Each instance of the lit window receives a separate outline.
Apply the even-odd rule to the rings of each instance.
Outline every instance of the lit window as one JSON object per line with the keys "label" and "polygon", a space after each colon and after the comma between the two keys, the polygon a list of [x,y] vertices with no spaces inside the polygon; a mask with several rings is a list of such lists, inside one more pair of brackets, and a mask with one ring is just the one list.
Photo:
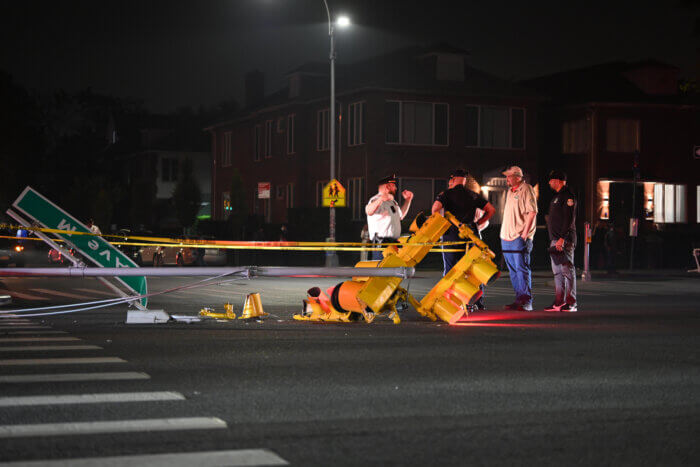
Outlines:
{"label": "lit window", "polygon": [[590,125],[588,119],[581,119],[579,120],[563,122],[562,127],[562,154],[575,154],[588,153],[590,146]]}
{"label": "lit window", "polygon": [[654,211],[653,216],[654,222],[661,223],[687,223],[687,185],[679,185],[656,183],[654,187],[654,200],[653,198]]}

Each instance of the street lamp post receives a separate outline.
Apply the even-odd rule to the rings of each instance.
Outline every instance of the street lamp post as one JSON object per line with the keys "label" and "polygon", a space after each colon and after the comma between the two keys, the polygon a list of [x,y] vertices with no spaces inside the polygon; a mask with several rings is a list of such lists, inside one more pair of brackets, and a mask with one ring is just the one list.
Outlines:
{"label": "street lamp post", "polygon": [[[330,116],[329,127],[330,133],[329,137],[330,151],[330,180],[335,179],[336,173],[336,145],[335,141],[336,137],[335,86],[335,63],[336,55],[335,50],[334,25],[331,16],[327,0],[323,0],[327,12],[330,43]],[[329,238],[331,242],[335,242],[335,230],[336,224],[335,207],[330,207],[329,216]],[[341,26],[345,26],[349,24],[348,17],[339,17],[337,23]],[[337,263],[337,256],[334,251],[331,256],[331,263]]]}

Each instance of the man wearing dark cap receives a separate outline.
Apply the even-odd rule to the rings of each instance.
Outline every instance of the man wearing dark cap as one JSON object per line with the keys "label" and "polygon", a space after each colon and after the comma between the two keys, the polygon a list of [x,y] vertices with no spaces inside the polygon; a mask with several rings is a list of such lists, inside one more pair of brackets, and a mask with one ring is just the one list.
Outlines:
{"label": "man wearing dark cap", "polygon": [[566,173],[560,170],[552,170],[549,175],[549,185],[555,193],[550,203],[547,220],[550,243],[549,249],[552,269],[554,275],[555,293],[554,302],[544,311],[552,311],[573,312],[577,311],[576,286],[576,276],[574,262],[574,250],[576,243],[576,230],[575,223],[577,202],[576,197],[566,184],[567,177]]}
{"label": "man wearing dark cap", "polygon": [[[479,228],[491,218],[495,212],[495,208],[482,196],[466,188],[468,173],[462,169],[452,171],[448,184],[448,189],[438,194],[432,208],[432,213],[443,210],[451,213],[462,223],[469,227],[478,234]],[[446,275],[465,253],[464,251],[457,252],[443,251],[443,275]],[[443,236],[441,240],[446,242],[464,240],[459,237],[457,228],[451,225],[449,229]],[[479,219],[475,219],[477,208],[484,212]],[[480,310],[485,307],[481,298],[476,305]],[[456,249],[456,245],[447,247],[447,249]]]}
{"label": "man wearing dark cap", "polygon": [[[401,193],[404,200],[404,204],[400,207],[394,198],[397,190],[396,181],[396,176],[393,175],[379,180],[378,185],[378,193],[371,198],[365,208],[370,238],[371,238],[375,247],[384,243],[390,243],[397,242],[401,232],[401,221],[408,212],[414,194],[410,190],[405,190]],[[383,257],[381,250],[376,249],[372,253],[372,260],[381,260]]]}

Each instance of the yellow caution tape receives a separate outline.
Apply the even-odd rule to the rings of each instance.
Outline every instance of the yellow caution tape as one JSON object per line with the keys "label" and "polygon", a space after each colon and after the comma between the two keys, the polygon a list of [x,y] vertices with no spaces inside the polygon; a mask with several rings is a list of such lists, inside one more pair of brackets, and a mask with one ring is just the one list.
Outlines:
{"label": "yellow caution tape", "polygon": [[[380,251],[391,245],[400,246],[404,244],[400,242],[392,243],[383,243],[377,246],[368,243],[358,242],[311,242],[289,241],[243,241],[221,240],[180,239],[163,237],[130,236],[106,234],[100,236],[127,240],[129,239],[141,241],[110,241],[112,245],[133,246],[151,246],[171,248],[175,247],[188,248],[202,248],[244,250],[272,250],[295,251]],[[92,233],[34,227],[28,227],[5,224],[0,224],[0,229],[20,229],[50,233],[58,233],[62,234],[98,236]],[[463,241],[452,241],[448,242],[414,243],[413,246],[433,246],[432,252],[463,252],[464,248],[452,249],[443,249],[444,246],[452,246],[463,245],[471,243]],[[29,237],[0,236],[2,238],[37,241],[41,239]],[[58,242],[63,242],[63,239],[53,239]]]}

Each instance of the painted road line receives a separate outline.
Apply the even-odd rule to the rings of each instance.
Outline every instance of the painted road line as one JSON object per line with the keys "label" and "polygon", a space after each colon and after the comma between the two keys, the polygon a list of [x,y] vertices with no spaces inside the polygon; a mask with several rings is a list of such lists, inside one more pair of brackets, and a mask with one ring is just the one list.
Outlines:
{"label": "painted road line", "polygon": [[75,290],[87,293],[114,298],[120,298],[113,292],[109,292],[101,290],[90,289],[86,288],[76,288],[72,289]]}
{"label": "painted road line", "polygon": [[63,395],[37,396],[0,397],[0,407],[51,405],[84,404],[103,403],[138,402],[149,402],[162,401],[185,400],[185,397],[181,393],[168,391],[162,391],[160,392],[142,392],[120,393],[73,394]]}
{"label": "painted road line", "polygon": [[2,333],[9,336],[17,336],[27,334],[68,334],[68,332],[66,331],[55,331],[51,329],[48,329],[44,331],[39,330],[35,331],[6,331]]}
{"label": "painted road line", "polygon": [[109,363],[126,363],[127,361],[117,357],[87,357],[83,358],[55,358],[33,359],[8,359],[0,360],[0,365],[11,365],[15,366],[26,365],[41,365],[64,364],[86,364]]}
{"label": "painted road line", "polygon": [[82,339],[75,337],[66,336],[64,337],[14,337],[10,338],[6,337],[0,337],[0,343],[33,342],[60,342],[77,341],[81,341]]}
{"label": "painted road line", "polygon": [[0,346],[0,352],[23,351],[39,351],[72,350],[101,350],[104,348],[96,345],[26,345],[24,346]]}
{"label": "painted road line", "polygon": [[43,293],[48,295],[52,295],[76,299],[89,299],[90,297],[84,295],[76,294],[55,290],[39,288],[32,288],[28,290],[36,292]]}
{"label": "painted road line", "polygon": [[10,291],[9,290],[9,294],[14,298],[19,298],[27,300],[43,300],[45,301],[50,299],[47,297],[32,295],[20,292]]}
{"label": "painted road line", "polygon": [[215,467],[219,466],[244,467],[289,465],[289,463],[272,451],[264,449],[246,449],[244,450],[210,451],[200,452],[155,454],[69,459],[30,461],[21,461],[0,463],[0,467],[92,467],[96,466],[111,467],[122,467],[144,465],[151,467],[189,467],[195,465],[199,467]]}
{"label": "painted road line", "polygon": [[135,432],[168,431],[176,431],[206,429],[223,429],[227,428],[226,422],[216,417],[189,417],[185,418],[174,418],[106,421],[65,423],[32,424],[20,425],[0,425],[0,438],[58,436],[104,434]]}
{"label": "painted road line", "polygon": [[50,374],[11,375],[0,375],[0,383],[32,383],[55,382],[92,381],[125,380],[136,380],[151,379],[148,374],[140,372],[100,372],[96,373],[72,373]]}
{"label": "painted road line", "polygon": [[9,335],[27,335],[32,334],[30,335],[47,334],[68,334],[68,331],[52,330],[39,330],[35,331],[7,331],[2,334]]}

